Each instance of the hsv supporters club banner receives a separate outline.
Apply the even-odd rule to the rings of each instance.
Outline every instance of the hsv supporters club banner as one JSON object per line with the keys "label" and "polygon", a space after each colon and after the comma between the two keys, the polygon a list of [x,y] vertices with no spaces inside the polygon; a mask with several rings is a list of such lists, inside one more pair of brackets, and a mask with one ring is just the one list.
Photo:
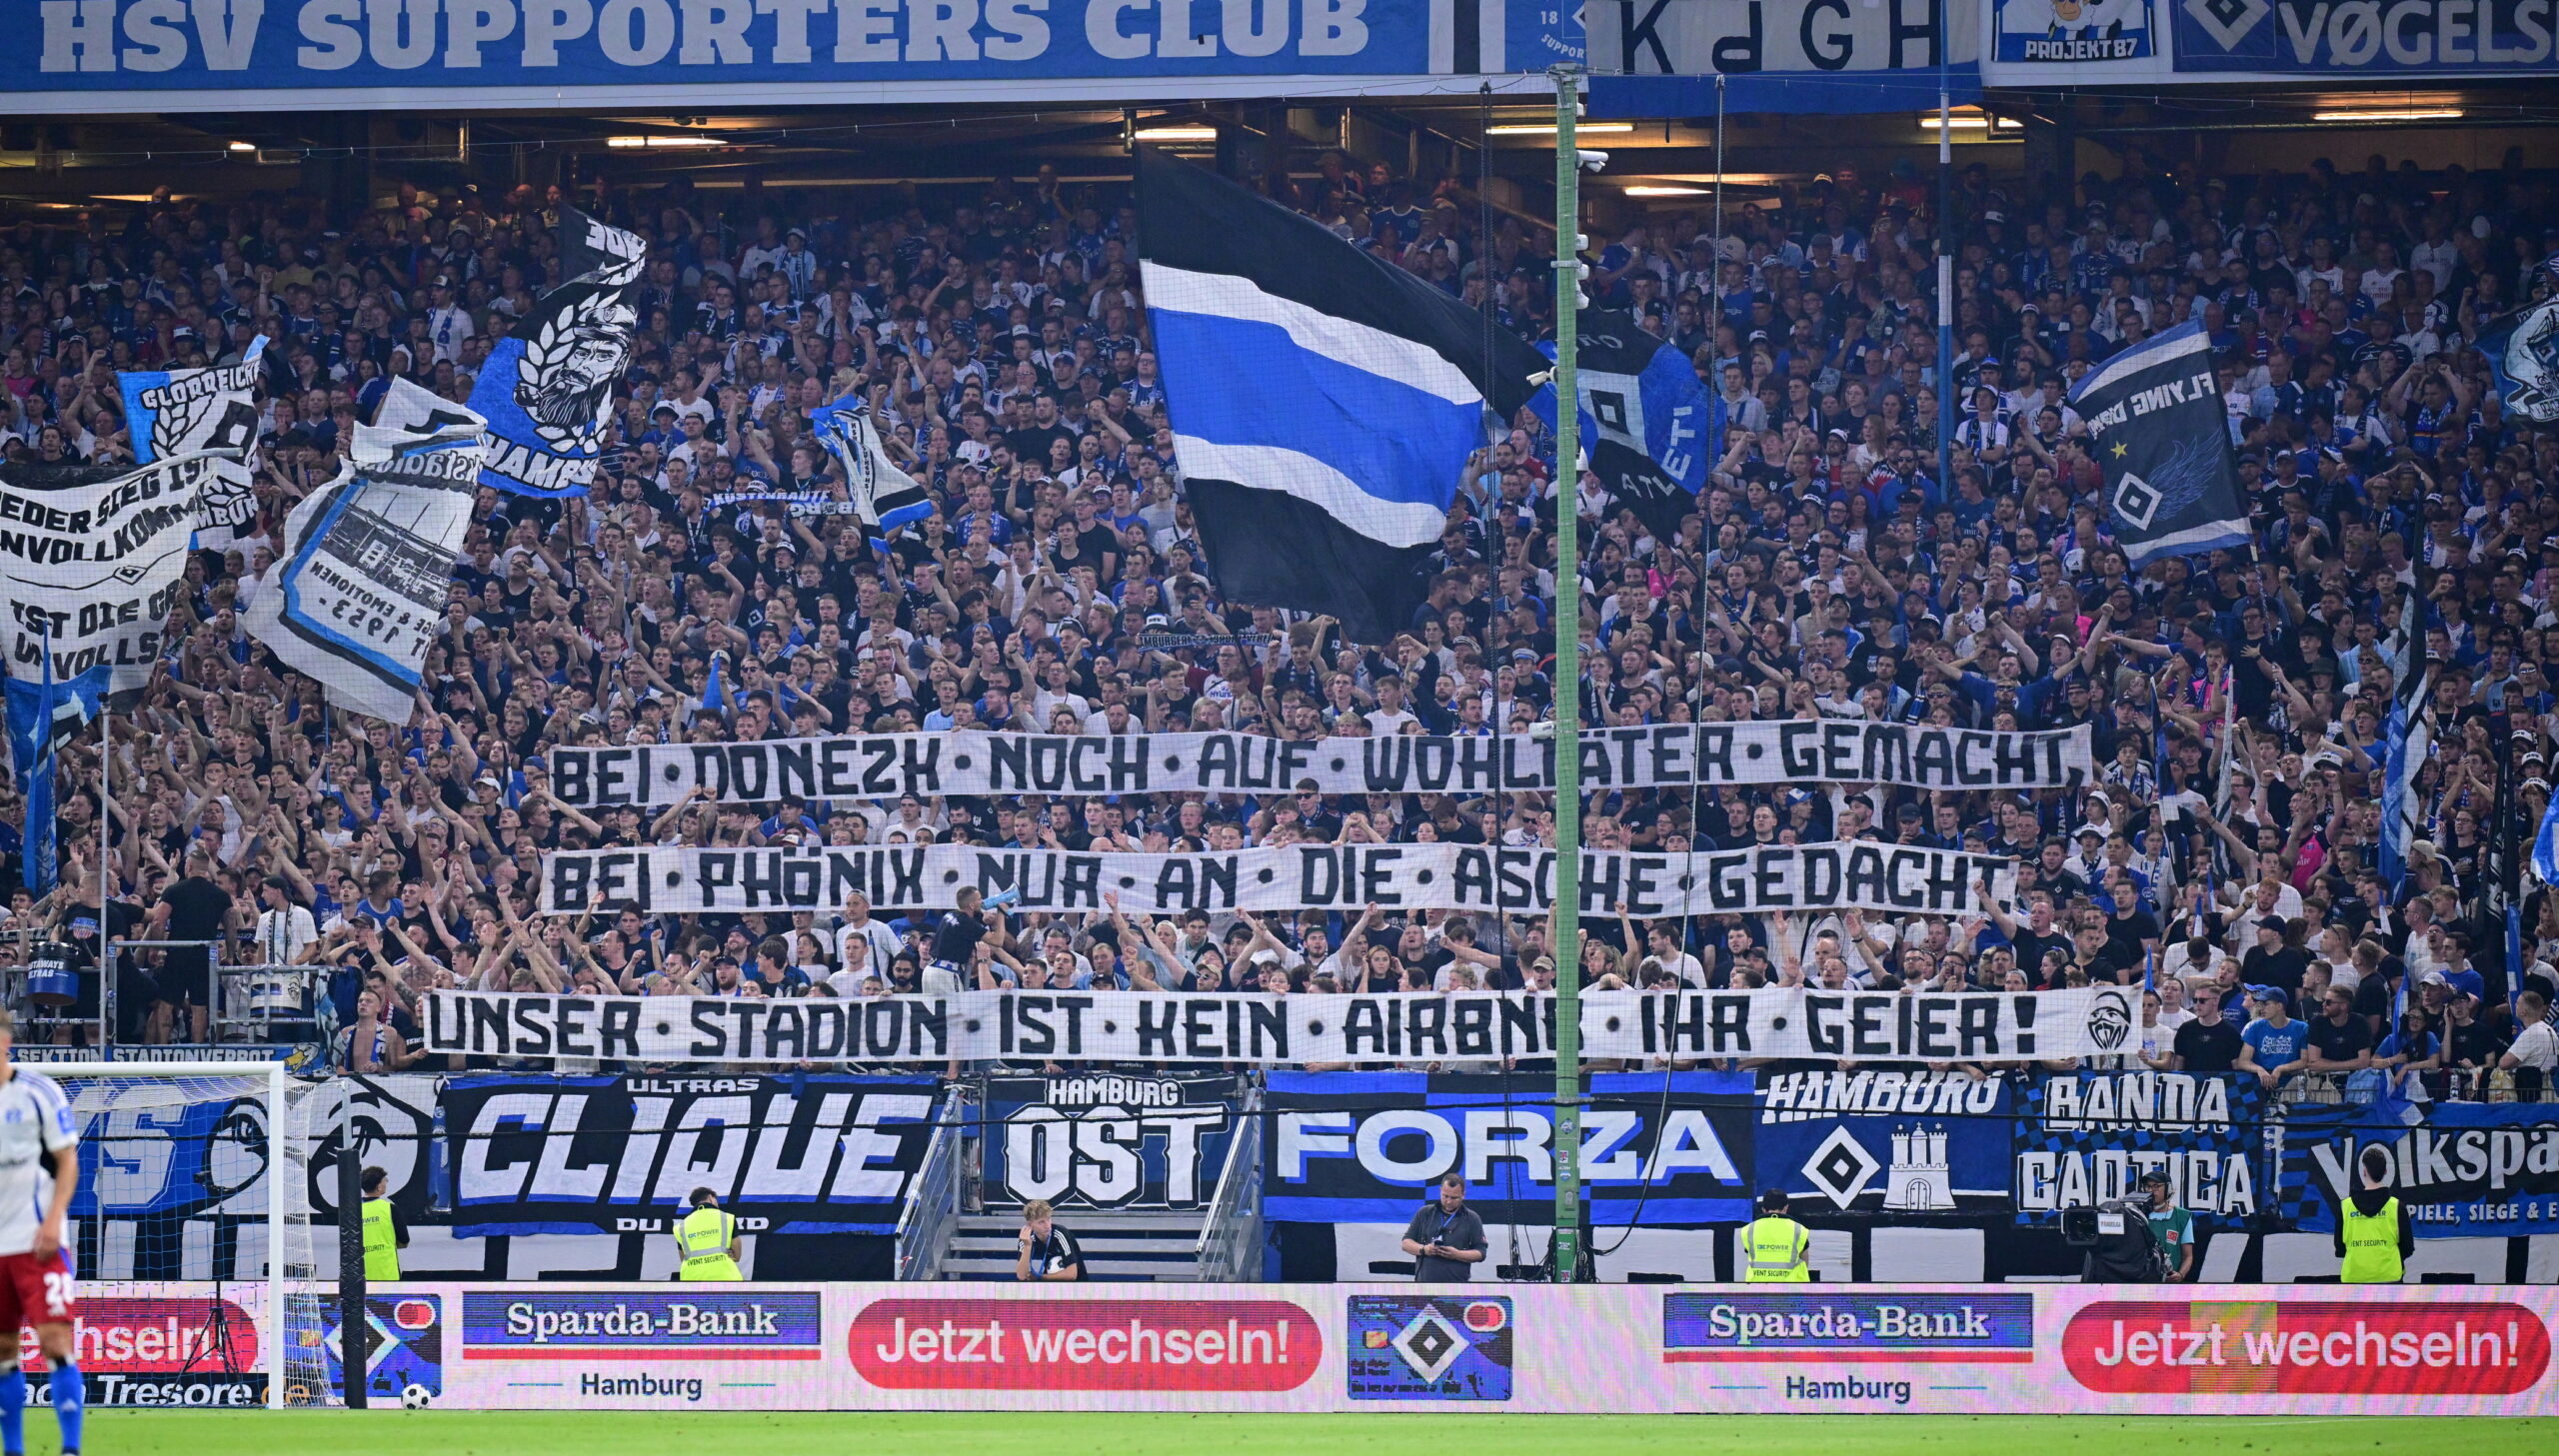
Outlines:
{"label": "hsv supporters club banner", "polygon": [[1237,1117],[1238,1080],[1233,1076],[1087,1076],[990,1078],[986,1084],[982,1193],[986,1207],[1012,1208],[1040,1198],[1062,1207],[1175,1210],[1202,1207],[1211,1200],[1227,1160]]}
{"label": "hsv supporters club banner", "polygon": [[[1264,1180],[1264,1214],[1274,1220],[1335,1223],[1403,1221],[1431,1197],[1439,1178],[1454,1170],[1467,1180],[1467,1204],[1487,1223],[1550,1221],[1554,1203],[1552,1088],[1531,1077],[1397,1073],[1274,1073],[1270,1076]],[[1754,1191],[1751,1148],[1752,1078],[1745,1072],[1598,1073],[1589,1077],[1578,1164],[1591,1224],[1668,1225],[1731,1222],[1746,1218]]]}
{"label": "hsv supporters club banner", "polygon": [[[1553,1055],[1555,998],[1545,992],[1331,994],[985,991],[851,1000],[665,996],[609,997],[438,990],[429,997],[426,1045],[432,1053],[535,1059],[584,1058],[691,1064],[852,1061],[877,1063],[1012,1060],[1284,1065],[1343,1062],[1479,1060]],[[1764,988],[1758,991],[1594,992],[1581,997],[1581,1051],[1588,1058],[1759,1057],[1870,1061],[1991,1061],[2074,1057],[2118,1051],[2132,987],[2104,986],[2053,992],[1907,993]]]}
{"label": "hsv supporters club banner", "polygon": [[2210,339],[2198,321],[2172,328],[2110,359],[2080,380],[2069,400],[2085,423],[2103,473],[2109,505],[2108,530],[2136,570],[2154,559],[2244,546],[2250,539],[2248,513],[2240,495],[2235,455],[2214,369]]}
{"label": "hsv supporters club banner", "polygon": [[[1066,735],[961,732],[854,735],[749,742],[557,748],[550,753],[551,790],[570,806],[671,806],[703,791],[718,802],[763,802],[794,795],[817,803],[921,795],[1039,792],[1078,795],[1180,791],[1315,790],[1326,793],[1551,790],[1555,743],[1521,736],[1282,739],[1239,732]],[[1584,730],[1580,752],[1583,789],[1824,781],[1877,782],[1945,790],[2046,788],[2082,783],[2092,775],[2091,729],[2011,732],[1825,719]]]}
{"label": "hsv supporters club banner", "polygon": [[[1384,907],[1542,912],[1552,907],[1554,850],[1438,843],[1296,846],[1174,854],[983,849],[960,844],[802,849],[650,848],[556,852],[543,859],[541,905],[546,914],[630,906],[647,913],[831,910],[859,892],[879,906],[946,908],[964,888],[1016,893],[1018,910],[1102,910],[1112,895],[1125,910],[1162,913]],[[1860,840],[1687,854],[1584,851],[1580,897],[1585,911],[1646,917],[1840,908],[1936,915],[1975,913],[1987,908],[1974,885],[1987,885],[1989,903],[2007,907],[2014,899],[2014,864],[2004,858]]]}
{"label": "hsv supporters club banner", "polygon": [[683,1214],[692,1190],[707,1186],[752,1228],[781,1233],[892,1233],[929,1143],[939,1082],[932,1077],[749,1077],[489,1076],[451,1078],[440,1091],[457,1233],[468,1235],[607,1232],[658,1228]]}
{"label": "hsv supporters club banner", "polygon": [[351,462],[339,478],[301,501],[288,518],[279,581],[243,609],[244,626],[288,666],[321,682],[334,705],[396,724],[406,724],[416,703],[428,641],[443,627],[454,565],[468,530],[484,448],[481,418],[404,380],[395,380],[372,425],[357,425]]}
{"label": "hsv supporters club banner", "polygon": [[2287,1106],[2282,1124],[2281,1197],[2286,1221],[2304,1231],[2329,1232],[2336,1227],[2337,1209],[2361,1183],[2356,1165],[2362,1148],[2380,1145],[2392,1156],[2391,1192],[2408,1208],[2419,1237],[2517,1236],[2559,1233],[2559,1108],[2547,1103],[2410,1103],[2392,1095],[2365,1105]]}
{"label": "hsv supporters club banner", "polygon": [[2262,1085],[2250,1075],[2131,1071],[2055,1075],[2042,1079],[2020,1092],[2014,1151],[2014,1199],[2019,1224],[2056,1222],[2060,1211],[2138,1195],[2140,1177],[2155,1170],[2168,1176],[2173,1201],[2203,1222],[2249,1220],[2259,1212],[2265,1139]]}

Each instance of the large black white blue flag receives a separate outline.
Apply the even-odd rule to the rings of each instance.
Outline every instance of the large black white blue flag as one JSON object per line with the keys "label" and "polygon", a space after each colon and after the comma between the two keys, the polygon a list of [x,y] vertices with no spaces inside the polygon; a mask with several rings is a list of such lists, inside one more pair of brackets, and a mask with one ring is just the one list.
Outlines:
{"label": "large black white blue flag", "polygon": [[1486,440],[1486,410],[1504,422],[1525,402],[1545,363],[1533,349],[1418,277],[1354,248],[1320,225],[1189,164],[1142,152],[1138,167],[1143,282],[1164,375],[1177,453],[1214,579],[1229,600],[1333,615],[1352,639],[1375,644],[1408,627],[1426,592],[1420,569],[1442,534],[1469,455]]}
{"label": "large black white blue flag", "polygon": [[480,482],[506,492],[555,499],[584,495],[600,464],[612,392],[628,364],[638,312],[630,294],[645,263],[645,240],[564,207],[560,224],[564,277],[489,354],[474,384],[469,407],[487,421],[488,448]]}
{"label": "large black white blue flag", "polygon": [[408,722],[421,683],[425,649],[444,624],[454,565],[468,531],[483,455],[483,422],[475,412],[451,404],[406,380],[395,380],[372,424],[356,426],[349,463],[337,479],[300,502],[285,524],[285,554],[270,584],[242,610],[243,626],[290,668],[320,681],[332,704],[398,725]]}
{"label": "large black white blue flag", "polygon": [[821,444],[837,459],[845,473],[854,514],[878,538],[899,527],[918,522],[933,514],[934,504],[928,491],[887,457],[866,400],[857,392],[812,411],[812,427]]}
{"label": "large black white blue flag", "polygon": [[2153,560],[2246,546],[2251,536],[2225,410],[2214,373],[2208,336],[2196,320],[2162,333],[2111,358],[2085,376],[2071,393],[2069,401],[2086,426],[2102,469],[2109,506],[2109,531],[2136,570]]}
{"label": "large black white blue flag", "polygon": [[2506,415],[2545,425],[2559,423],[2559,294],[2508,316],[2482,331],[2478,345],[2491,367]]}
{"label": "large black white blue flag", "polygon": [[253,390],[264,367],[265,336],[259,335],[235,364],[194,370],[122,372],[118,376],[130,444],[136,465],[146,465],[183,455],[211,452],[220,456],[199,495],[195,547],[225,550],[253,532],[257,511],[250,457],[258,438],[259,418]]}
{"label": "large black white blue flag", "polygon": [[[1640,329],[1630,312],[1600,309],[1579,315],[1575,389],[1581,401],[1580,436],[1586,464],[1616,505],[1631,508],[1658,539],[1674,537],[1681,519],[1692,510],[1718,452],[1724,402],[1703,391],[1691,360],[1665,341]],[[1555,389],[1551,384],[1539,389],[1529,405],[1551,429],[1556,423]],[[1540,352],[1552,356],[1552,344],[1541,344]]]}

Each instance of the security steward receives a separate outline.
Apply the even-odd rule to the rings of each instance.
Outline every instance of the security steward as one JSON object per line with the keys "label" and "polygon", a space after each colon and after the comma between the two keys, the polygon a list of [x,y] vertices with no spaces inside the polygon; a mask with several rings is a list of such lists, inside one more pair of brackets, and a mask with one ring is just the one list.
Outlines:
{"label": "security steward", "polygon": [[1744,1282],[1809,1282],[1809,1229],[1787,1216],[1789,1199],[1781,1189],[1768,1189],[1761,1194],[1758,1205],[1760,1215],[1742,1228],[1739,1243]]}
{"label": "security steward", "polygon": [[2341,1283],[2397,1284],[2403,1280],[2406,1261],[2414,1252],[2413,1223],[2402,1204],[2387,1191],[2393,1167],[2389,1152],[2378,1146],[2367,1146],[2357,1161],[2362,1184],[2340,1210],[2333,1244],[2341,1260]]}
{"label": "security steward", "polygon": [[387,1172],[378,1166],[362,1169],[360,1186],[362,1197],[360,1208],[365,1278],[369,1285],[396,1282],[402,1277],[399,1251],[409,1242],[407,1230],[400,1225],[388,1192]]}
{"label": "security steward", "polygon": [[717,1195],[708,1187],[697,1187],[690,1196],[691,1211],[674,1229],[682,1260],[678,1276],[681,1281],[743,1281],[740,1263],[742,1247],[737,1218],[719,1207]]}

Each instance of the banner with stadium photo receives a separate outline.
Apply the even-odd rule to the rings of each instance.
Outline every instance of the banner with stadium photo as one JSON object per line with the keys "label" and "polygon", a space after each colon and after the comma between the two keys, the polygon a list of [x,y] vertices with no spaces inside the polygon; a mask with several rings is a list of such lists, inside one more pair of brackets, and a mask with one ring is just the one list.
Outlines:
{"label": "banner with stadium photo", "polygon": [[2108,505],[2108,530],[2136,571],[2156,559],[2244,547],[2251,541],[2248,511],[2240,492],[2235,451],[2215,373],[2210,340],[2198,319],[2165,331],[2110,358],[2072,387],[2068,401],[2087,426],[2090,446],[2101,466]]}
{"label": "banner with stadium photo", "polygon": [[2411,1102],[2389,1095],[2366,1104],[2288,1104],[2279,1129],[2281,1210],[2289,1225],[2307,1232],[2333,1232],[2339,1207],[2361,1183],[2358,1162],[2362,1148],[2380,1146],[2391,1155],[2390,1191],[2407,1207],[2419,1238],[2559,1235],[2559,1105],[2524,1102]]}
{"label": "banner with stadium photo", "polygon": [[1756,1155],[1766,1185],[1787,1191],[1801,1216],[1858,1216],[1905,1220],[1932,1215],[2004,1213],[2010,1209],[2008,1182],[2010,1088],[2005,1078],[1977,1077],[1962,1071],[1902,1070],[1805,1070],[1761,1073],[1757,1084]]}
{"label": "banner with stadium photo", "polygon": [[[1554,850],[1442,843],[1303,845],[1187,853],[976,848],[967,844],[799,849],[666,847],[555,851],[542,858],[540,910],[551,915],[630,907],[645,913],[831,911],[858,892],[878,906],[949,908],[964,890],[1010,895],[1013,909],[1156,913],[1443,908],[1482,913],[1544,913],[1553,906]],[[1909,915],[1964,915],[2014,905],[2015,862],[1961,851],[1859,840],[1681,854],[1591,850],[1582,854],[1581,897],[1584,913],[1657,917],[1851,908]]]}
{"label": "banner with stadium photo", "polygon": [[[1152,1065],[1204,1062],[1275,1066],[1403,1061],[1485,1063],[1554,1055],[1558,1000],[1549,992],[1307,994],[1010,990],[860,999],[693,996],[623,997],[437,990],[428,996],[426,1046],[431,1053],[530,1060],[608,1060],[718,1067],[743,1063],[946,1063],[958,1061],[1070,1061]],[[1591,1058],[1758,1057],[1859,1061],[1994,1062],[2100,1055],[2120,1049],[2135,989],[2109,985],[2048,992],[1904,992],[1765,987],[1755,991],[1587,992],[1580,1002],[1580,1051]]]}
{"label": "banner with stadium photo", "polygon": [[[719,803],[762,803],[795,796],[814,804],[873,801],[907,795],[1046,793],[1073,796],[1179,791],[1248,792],[1312,788],[1320,793],[1548,791],[1556,778],[1552,738],[1395,736],[1293,740],[1234,731],[1070,735],[966,731],[848,735],[725,743],[557,747],[549,753],[550,790],[571,807],[669,807],[702,794]],[[1579,752],[1583,789],[1805,782],[1877,782],[1939,790],[2021,790],[2073,786],[2093,776],[2092,730],[2004,731],[1828,719],[1585,729]]]}
{"label": "banner with stadium photo", "polygon": [[456,1233],[462,1236],[657,1231],[683,1216],[694,1189],[708,1187],[749,1230],[779,1233],[893,1233],[912,1179],[923,1166],[942,1085],[933,1076],[749,1075],[712,1076],[467,1075],[447,1080],[439,1095]]}
{"label": "banner with stadium photo", "polygon": [[121,372],[118,378],[130,444],[137,466],[197,453],[214,453],[220,461],[198,494],[195,548],[225,551],[253,533],[257,517],[251,458],[259,436],[260,416],[254,401],[255,386],[263,370],[267,337],[259,334],[236,363],[194,370]]}
{"label": "banner with stadium photo", "polygon": [[1240,1112],[1240,1088],[1236,1076],[1112,1075],[990,1078],[985,1087],[982,1195],[987,1208],[1012,1209],[1041,1198],[1058,1207],[1187,1210],[1210,1203],[1226,1164]]}
{"label": "banner with stadium photo", "polygon": [[2019,1095],[2015,1121],[2013,1190],[2018,1224],[2056,1223],[2061,1211],[2139,1195],[2138,1181],[2153,1170],[2168,1176],[2172,1199],[2203,1225],[2239,1226],[2261,1212],[2265,1179],[2265,1103],[2260,1082],[2251,1075],[2144,1071],[2057,1074],[2037,1080]]}
{"label": "banner with stadium photo", "polygon": [[491,350],[475,380],[469,407],[487,421],[487,458],[479,483],[510,493],[558,500],[585,494],[600,467],[612,394],[629,360],[638,315],[630,294],[645,264],[645,239],[562,206],[559,229],[564,282],[547,293]]}
{"label": "banner with stadium photo", "polygon": [[[1453,1170],[1466,1178],[1466,1204],[1487,1224],[1550,1222],[1554,1208],[1551,1078],[1406,1072],[1274,1072],[1268,1082],[1263,1211],[1271,1220],[1329,1223],[1402,1222],[1433,1196],[1440,1177]],[[1745,1219],[1755,1192],[1751,1075],[1715,1070],[1591,1074],[1581,1118],[1579,1165],[1588,1220],[1593,1226],[1713,1224]]]}
{"label": "banner with stadium photo", "polygon": [[349,461],[339,477],[299,502],[286,523],[284,556],[271,589],[258,594],[241,613],[244,627],[291,669],[321,682],[332,705],[394,724],[406,724],[414,710],[430,639],[445,628],[453,569],[468,531],[484,449],[480,416],[437,398],[408,380],[395,380],[371,424],[356,425]]}

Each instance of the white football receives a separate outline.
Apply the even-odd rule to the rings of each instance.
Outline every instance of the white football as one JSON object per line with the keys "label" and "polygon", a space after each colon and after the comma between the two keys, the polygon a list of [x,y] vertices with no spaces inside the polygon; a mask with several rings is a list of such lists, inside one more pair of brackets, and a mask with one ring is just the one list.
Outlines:
{"label": "white football", "polygon": [[401,1394],[403,1408],[414,1410],[425,1409],[431,1404],[432,1396],[430,1391],[422,1385],[413,1383],[406,1386]]}

